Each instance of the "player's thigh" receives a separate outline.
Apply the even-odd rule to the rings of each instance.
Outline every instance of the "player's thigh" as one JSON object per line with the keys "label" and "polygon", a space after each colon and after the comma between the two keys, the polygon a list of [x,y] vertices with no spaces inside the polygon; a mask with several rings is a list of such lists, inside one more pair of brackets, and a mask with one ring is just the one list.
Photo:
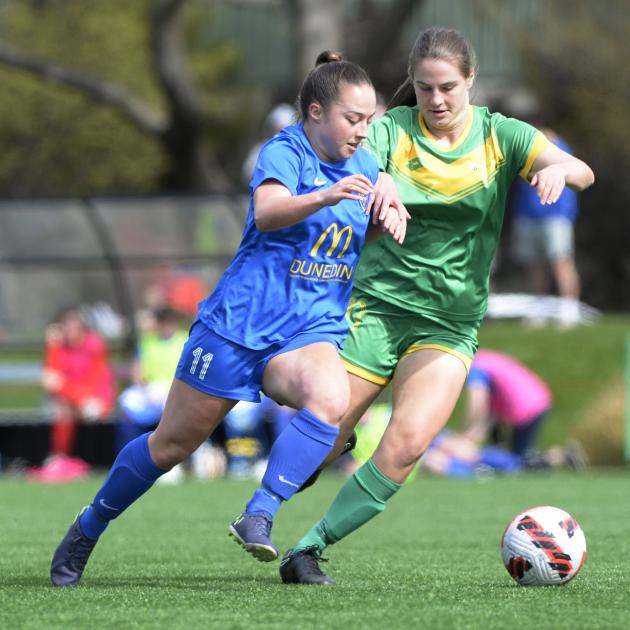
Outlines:
{"label": "player's thigh", "polygon": [[338,457],[357,424],[373,403],[384,388],[384,386],[378,385],[348,372],[348,376],[350,387],[350,401],[348,407],[339,424],[339,432],[333,448],[331,452],[326,459],[324,465],[328,465],[332,461]]}
{"label": "player's thigh", "polygon": [[350,390],[346,371],[335,346],[329,342],[316,342],[275,355],[268,361],[263,374],[263,389],[267,395],[274,399],[297,409],[305,407],[326,421],[334,420],[336,423],[347,409],[350,397]]}
{"label": "player's thigh", "polygon": [[350,435],[357,424],[383,390],[384,386],[362,378],[349,372],[348,376],[350,387],[350,402],[340,424],[340,433],[342,437],[346,437]]}
{"label": "player's thigh", "polygon": [[377,466],[381,462],[386,469],[391,466],[403,468],[414,464],[435,437],[442,429],[450,417],[461,392],[467,375],[466,366],[459,357],[444,351],[432,349],[423,349],[404,356],[401,360],[392,381],[392,416],[375,455]]}
{"label": "player's thigh", "polygon": [[176,371],[176,377],[170,389],[160,423],[149,441],[150,450],[155,459],[172,465],[191,453],[211,434],[227,412],[240,400],[259,401],[260,380],[256,376],[256,367],[260,359],[258,352],[238,345],[216,334],[198,320],[191,328],[189,337],[184,345]]}
{"label": "player's thigh", "polygon": [[231,408],[236,404],[236,400],[225,399],[203,393],[190,385],[178,379],[174,379],[168,395],[162,417],[156,429],[149,439],[149,446],[152,457],[157,465],[166,469],[171,467],[189,455],[208,438]]}

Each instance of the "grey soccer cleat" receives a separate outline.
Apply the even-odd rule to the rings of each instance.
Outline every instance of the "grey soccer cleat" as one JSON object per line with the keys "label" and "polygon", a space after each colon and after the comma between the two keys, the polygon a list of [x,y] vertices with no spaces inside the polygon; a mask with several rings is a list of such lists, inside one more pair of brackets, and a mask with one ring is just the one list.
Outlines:
{"label": "grey soccer cleat", "polygon": [[59,587],[75,586],[79,582],[91,553],[97,541],[84,535],[79,524],[79,515],[73,523],[57,548],[52,560],[50,572],[52,584]]}
{"label": "grey soccer cleat", "polygon": [[270,537],[273,522],[262,512],[255,513],[243,513],[232,522],[229,527],[229,535],[249,553],[262,562],[269,562],[275,560],[279,554]]}

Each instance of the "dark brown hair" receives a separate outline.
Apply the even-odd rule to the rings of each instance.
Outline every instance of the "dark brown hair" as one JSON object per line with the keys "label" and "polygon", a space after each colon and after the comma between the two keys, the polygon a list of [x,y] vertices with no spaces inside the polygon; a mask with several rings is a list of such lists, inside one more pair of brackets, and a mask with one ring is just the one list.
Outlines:
{"label": "dark brown hair", "polygon": [[309,73],[303,83],[297,98],[296,107],[300,121],[305,121],[308,117],[308,109],[311,103],[318,102],[326,110],[337,97],[340,83],[345,83],[353,85],[372,85],[372,81],[366,71],[360,66],[352,62],[345,61],[340,53],[332,51],[324,51],[318,55],[315,68]]}
{"label": "dark brown hair", "polygon": [[421,32],[418,36],[409,54],[407,69],[407,78],[396,91],[389,104],[388,109],[401,105],[413,106],[417,103],[413,87],[413,74],[418,61],[426,59],[440,59],[452,61],[459,69],[463,77],[468,78],[475,69],[476,65],[476,56],[473,48],[461,34],[455,30],[437,27],[432,27]]}

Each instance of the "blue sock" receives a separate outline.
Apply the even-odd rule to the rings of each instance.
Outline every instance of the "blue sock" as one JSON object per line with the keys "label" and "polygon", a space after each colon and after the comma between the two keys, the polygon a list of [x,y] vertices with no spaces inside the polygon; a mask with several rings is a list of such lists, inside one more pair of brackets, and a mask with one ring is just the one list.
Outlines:
{"label": "blue sock", "polygon": [[499,471],[508,473],[521,471],[523,467],[521,457],[497,447],[484,447],[481,452],[481,462]]}
{"label": "blue sock", "polygon": [[97,539],[107,526],[110,521],[118,516],[153,485],[156,479],[166,472],[156,466],[149,454],[148,438],[151,433],[146,433],[128,443],[119,453],[104,483],[89,506],[80,517],[80,528],[88,538]]}
{"label": "blue sock", "polygon": [[471,477],[474,473],[474,465],[459,459],[455,457],[451,456],[448,462],[446,470],[446,474],[449,476],[460,477]]}
{"label": "blue sock", "polygon": [[279,509],[282,502],[283,498],[262,485],[260,488],[256,490],[247,505],[245,511],[246,513],[259,512],[264,512],[272,520]]}
{"label": "blue sock", "polygon": [[262,485],[255,493],[246,507],[245,513],[266,512],[272,519],[283,501],[288,500],[316,470],[332,449],[339,431],[338,427],[332,426],[320,420],[305,407],[298,413],[277,438],[272,447]]}

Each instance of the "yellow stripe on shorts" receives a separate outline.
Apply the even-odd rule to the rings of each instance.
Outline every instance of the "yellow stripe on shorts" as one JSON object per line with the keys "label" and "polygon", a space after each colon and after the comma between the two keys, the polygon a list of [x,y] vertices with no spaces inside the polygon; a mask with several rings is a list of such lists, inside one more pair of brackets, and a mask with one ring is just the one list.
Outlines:
{"label": "yellow stripe on shorts", "polygon": [[469,373],[470,367],[472,362],[471,358],[459,351],[444,345],[436,344],[412,344],[403,354],[401,358],[416,351],[426,349],[435,349],[452,355],[461,360],[464,364],[467,373]]}
{"label": "yellow stripe on shorts", "polygon": [[377,375],[365,369],[355,365],[342,358],[342,360],[347,372],[353,374],[370,382],[383,386],[387,385],[391,379]]}

